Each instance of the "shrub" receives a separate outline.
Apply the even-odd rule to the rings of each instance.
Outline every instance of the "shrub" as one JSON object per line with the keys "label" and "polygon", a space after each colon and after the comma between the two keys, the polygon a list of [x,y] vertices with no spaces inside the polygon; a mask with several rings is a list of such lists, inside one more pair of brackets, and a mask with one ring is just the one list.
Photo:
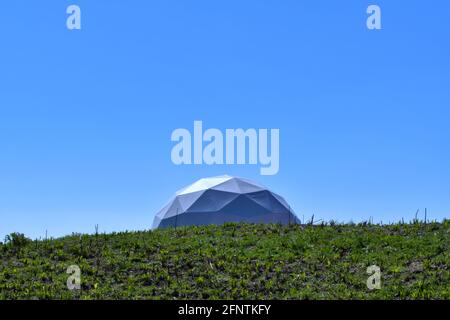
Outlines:
{"label": "shrub", "polygon": [[28,238],[23,234],[21,233],[10,233],[12,234],[6,236],[5,239],[5,244],[8,245],[9,245],[15,248],[20,248],[24,247],[28,244],[32,242],[32,240]]}

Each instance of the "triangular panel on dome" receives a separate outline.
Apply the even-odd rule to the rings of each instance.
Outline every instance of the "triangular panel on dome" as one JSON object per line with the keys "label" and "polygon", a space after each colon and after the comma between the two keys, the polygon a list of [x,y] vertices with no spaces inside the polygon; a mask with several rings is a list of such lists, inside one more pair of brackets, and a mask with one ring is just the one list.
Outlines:
{"label": "triangular panel on dome", "polygon": [[232,214],[244,218],[256,215],[260,215],[265,214],[271,212],[270,208],[265,207],[249,198],[244,194],[240,194],[238,197],[221,209],[221,212],[225,214]]}
{"label": "triangular panel on dome", "polygon": [[211,188],[213,190],[228,192],[236,193],[240,193],[240,189],[236,179],[232,178],[231,178]]}
{"label": "triangular panel on dome", "polygon": [[258,187],[265,190],[268,190],[268,188],[262,184],[259,183],[245,178],[240,178],[236,177],[235,179],[237,179],[241,181]]}
{"label": "triangular panel on dome", "polygon": [[234,179],[236,182],[238,186],[241,193],[250,193],[262,191],[267,189],[259,185],[245,181],[242,179]]}
{"label": "triangular panel on dome", "polygon": [[162,218],[165,219],[169,218],[183,212],[181,205],[178,199],[179,198],[174,198],[168,207],[165,211],[166,212],[161,212],[162,214]]}
{"label": "triangular panel on dome", "polygon": [[188,210],[203,194],[207,190],[203,190],[199,191],[185,194],[178,195],[177,198],[178,199],[181,206],[183,212]]}
{"label": "triangular panel on dome", "polygon": [[281,204],[288,208],[290,208],[290,207],[286,200],[281,196],[277,194],[272,192],[272,196],[276,198]]}
{"label": "triangular panel on dome", "polygon": [[177,192],[177,195],[186,194],[208,189],[211,188],[228,180],[232,178],[229,176],[223,175],[225,176],[221,176],[210,178],[204,178],[199,180],[185,188],[182,189]]}
{"label": "triangular panel on dome", "polygon": [[163,218],[164,216],[167,212],[171,205],[172,205],[173,201],[176,198],[171,199],[156,215],[156,217],[158,217]]}
{"label": "triangular panel on dome", "polygon": [[271,196],[270,198],[270,194],[271,193],[266,190],[257,192],[251,193],[249,193],[245,194],[246,197],[257,203],[263,207],[273,212],[273,204],[274,200]]}
{"label": "triangular panel on dome", "polygon": [[205,191],[189,208],[186,212],[214,212],[219,210],[240,195],[235,193],[213,190],[215,189],[211,189]]}

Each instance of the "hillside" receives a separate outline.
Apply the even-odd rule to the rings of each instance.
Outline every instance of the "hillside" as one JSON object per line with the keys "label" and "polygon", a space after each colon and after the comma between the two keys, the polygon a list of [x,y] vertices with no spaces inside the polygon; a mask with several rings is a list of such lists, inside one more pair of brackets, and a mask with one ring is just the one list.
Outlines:
{"label": "hillside", "polygon": [[[450,252],[449,247],[450,221],[446,220],[441,223],[420,223],[387,225],[355,224],[337,224],[297,226],[230,224],[219,226],[193,227],[154,231],[68,236],[63,238],[37,241],[32,241],[15,234],[0,245],[0,299],[350,299],[450,299]],[[78,265],[81,270],[81,290],[69,291],[66,284],[69,275],[65,272],[70,265]],[[370,264],[381,267],[381,289],[370,291],[367,287],[367,268]]]}

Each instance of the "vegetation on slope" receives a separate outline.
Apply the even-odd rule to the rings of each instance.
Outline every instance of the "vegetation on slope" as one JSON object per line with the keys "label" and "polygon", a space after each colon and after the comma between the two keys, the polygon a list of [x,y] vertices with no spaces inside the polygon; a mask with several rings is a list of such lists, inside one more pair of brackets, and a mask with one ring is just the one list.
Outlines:
{"label": "vegetation on slope", "polygon": [[[356,224],[330,224],[299,226],[228,224],[221,226],[189,227],[165,230],[87,235],[73,235],[58,239],[32,241],[19,234],[12,234],[0,247],[0,299],[350,299],[450,299],[449,241],[450,220],[439,223],[421,223],[388,225]],[[81,290],[67,290],[67,267],[77,264],[81,270]],[[376,265],[381,268],[381,290],[367,289],[367,266]]]}

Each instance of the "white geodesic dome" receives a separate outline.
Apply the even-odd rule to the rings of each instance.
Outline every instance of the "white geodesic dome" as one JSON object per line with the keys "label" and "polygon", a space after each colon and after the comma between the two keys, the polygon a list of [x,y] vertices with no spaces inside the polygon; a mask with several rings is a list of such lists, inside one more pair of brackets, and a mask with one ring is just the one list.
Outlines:
{"label": "white geodesic dome", "polygon": [[213,177],[201,179],[177,192],[170,202],[156,214],[153,224],[153,228],[162,228],[195,225],[222,224],[227,222],[270,223],[293,224],[299,221],[284,198],[259,184],[246,179],[228,176]]}

